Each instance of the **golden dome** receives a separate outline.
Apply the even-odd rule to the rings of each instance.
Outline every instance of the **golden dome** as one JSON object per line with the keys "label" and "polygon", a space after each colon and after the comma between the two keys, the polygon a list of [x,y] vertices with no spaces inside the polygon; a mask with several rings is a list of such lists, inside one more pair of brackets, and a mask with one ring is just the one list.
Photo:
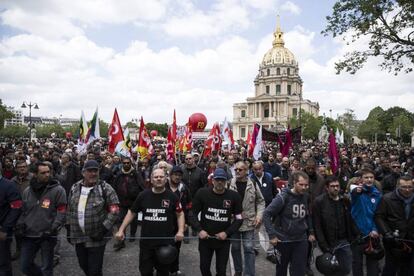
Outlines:
{"label": "golden dome", "polygon": [[263,57],[262,66],[276,64],[293,65],[297,65],[297,63],[293,54],[290,50],[284,47],[283,33],[281,30],[279,23],[279,19],[278,17],[276,29],[274,33],[273,47],[269,50],[267,52]]}

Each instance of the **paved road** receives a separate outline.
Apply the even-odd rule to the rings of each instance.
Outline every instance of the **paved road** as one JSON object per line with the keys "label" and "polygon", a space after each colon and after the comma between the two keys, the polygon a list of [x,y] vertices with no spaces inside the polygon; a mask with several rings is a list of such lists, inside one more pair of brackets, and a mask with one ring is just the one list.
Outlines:
{"label": "paved road", "polygon": [[[107,244],[104,260],[104,275],[115,275],[119,276],[140,275],[138,268],[139,246],[139,241],[132,242],[126,241],[126,248],[125,248],[118,252],[114,252],[113,247],[113,240]],[[71,245],[67,243],[65,238],[62,238],[61,259],[60,264],[55,267],[55,275],[74,276],[79,276],[84,275],[80,269],[77,260],[74,249]],[[189,244],[183,244],[182,247],[180,259],[180,269],[188,276],[196,276],[200,275],[199,267],[198,242],[197,240],[191,240]],[[262,248],[256,259],[256,275],[260,276],[275,275],[275,265],[266,260],[265,256],[266,256],[265,252]],[[19,270],[18,265],[18,260],[14,264],[14,275],[22,275]],[[232,266],[230,261],[227,271],[227,275],[233,275]],[[216,262],[213,258],[213,264]],[[213,266],[212,264],[212,271],[214,271]],[[317,272],[315,268],[313,272]],[[321,275],[316,273],[315,273],[315,275]]]}

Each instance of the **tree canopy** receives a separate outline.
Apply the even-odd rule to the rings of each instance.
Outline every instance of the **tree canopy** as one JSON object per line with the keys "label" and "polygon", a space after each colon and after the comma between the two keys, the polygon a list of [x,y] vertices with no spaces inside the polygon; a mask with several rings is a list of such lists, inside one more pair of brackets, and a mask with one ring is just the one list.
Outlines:
{"label": "tree canopy", "polygon": [[343,59],[335,63],[335,68],[338,74],[344,70],[352,74],[361,69],[370,57],[380,57],[383,59],[379,66],[384,70],[397,74],[402,71],[406,73],[413,71],[414,59],[414,0],[339,0],[334,4],[332,15],[327,16],[327,26],[321,33],[325,35],[340,36],[349,44],[353,43],[360,39],[365,38],[370,39],[367,45],[368,49],[359,49],[346,53]]}
{"label": "tree canopy", "polygon": [[386,141],[386,133],[389,133],[391,138],[395,140],[407,143],[410,142],[410,135],[414,126],[414,114],[401,107],[392,107],[387,110],[384,110],[380,107],[376,107],[371,110],[366,120],[362,122],[358,130],[358,137],[371,142],[375,142],[375,135],[377,138],[377,142]]}
{"label": "tree canopy", "polygon": [[6,119],[10,119],[14,117],[14,114],[12,112],[8,111],[5,105],[3,105],[1,98],[0,100],[0,129],[3,129],[4,127],[4,123]]}

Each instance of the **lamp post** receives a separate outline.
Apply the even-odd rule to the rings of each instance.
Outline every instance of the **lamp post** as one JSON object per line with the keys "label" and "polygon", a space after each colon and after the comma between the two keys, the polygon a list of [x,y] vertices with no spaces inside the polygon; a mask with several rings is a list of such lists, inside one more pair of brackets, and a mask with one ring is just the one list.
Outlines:
{"label": "lamp post", "polygon": [[21,107],[22,108],[29,108],[29,139],[31,142],[32,128],[32,121],[31,112],[32,106],[35,109],[39,109],[37,103],[33,103],[31,102],[27,103],[24,101]]}

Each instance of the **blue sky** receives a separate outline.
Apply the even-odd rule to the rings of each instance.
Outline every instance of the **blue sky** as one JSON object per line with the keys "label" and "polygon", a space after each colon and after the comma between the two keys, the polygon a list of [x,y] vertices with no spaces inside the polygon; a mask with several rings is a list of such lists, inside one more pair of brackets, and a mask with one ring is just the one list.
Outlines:
{"label": "blue sky", "polygon": [[345,51],[366,46],[366,40],[347,46],[339,39],[325,37],[320,34],[326,23],[325,17],[330,14],[334,1],[295,1],[245,0],[206,1],[144,0],[66,1],[62,0],[14,1],[10,0],[0,3],[0,97],[6,105],[19,107],[23,100],[37,102],[41,108],[35,115],[55,117],[79,117],[82,109],[90,117],[98,105],[101,118],[109,122],[116,106],[122,123],[143,116],[145,121],[170,122],[175,107],[179,123],[184,123],[193,112],[203,112],[208,118],[209,126],[225,117],[232,119],[232,103],[241,102],[254,94],[253,82],[263,56],[270,47],[278,13],[287,48],[292,51],[299,62],[300,73],[304,83],[304,98],[319,102],[322,113],[342,114],[348,108],[354,109],[359,119],[364,119],[372,108],[379,105],[385,108],[398,105],[413,111],[414,102],[412,76],[403,74],[396,76],[380,71],[377,60],[371,60],[366,67],[355,75],[335,75],[333,64]]}

